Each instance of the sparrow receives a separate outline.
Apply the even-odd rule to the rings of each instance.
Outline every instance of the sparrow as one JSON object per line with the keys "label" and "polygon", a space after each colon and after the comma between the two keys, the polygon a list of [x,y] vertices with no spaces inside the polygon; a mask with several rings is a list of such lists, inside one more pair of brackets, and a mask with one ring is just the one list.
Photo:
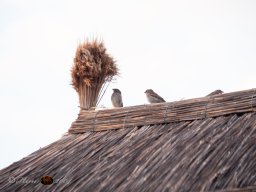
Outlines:
{"label": "sparrow", "polygon": [[147,99],[149,103],[158,103],[165,102],[165,100],[151,89],[147,89],[144,93],[146,94]]}
{"label": "sparrow", "polygon": [[212,92],[209,94],[205,96],[208,96],[219,95],[223,93],[223,91],[221,90],[216,90]]}
{"label": "sparrow", "polygon": [[113,89],[113,92],[111,97],[112,105],[115,107],[123,107],[122,97],[121,92],[119,89]]}

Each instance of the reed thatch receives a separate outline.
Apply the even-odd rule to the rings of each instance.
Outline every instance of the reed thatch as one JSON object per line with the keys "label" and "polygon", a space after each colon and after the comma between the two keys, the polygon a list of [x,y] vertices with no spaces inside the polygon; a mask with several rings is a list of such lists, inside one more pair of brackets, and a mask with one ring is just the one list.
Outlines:
{"label": "reed thatch", "polygon": [[106,82],[110,82],[114,76],[118,74],[118,69],[116,64],[112,57],[108,54],[104,45],[102,42],[95,40],[91,41],[87,41],[83,43],[78,46],[74,60],[74,64],[71,70],[72,80],[72,84],[74,88],[78,93],[79,97],[80,107],[87,109],[89,109],[96,106],[97,102],[100,97],[102,93],[102,89]]}
{"label": "reed thatch", "polygon": [[247,186],[249,187],[239,188],[233,188],[222,190],[218,190],[214,192],[256,192],[256,186]]}
{"label": "reed thatch", "polygon": [[[131,126],[114,130],[110,128],[102,132],[88,131],[79,134],[68,134],[57,141],[37,151],[5,168],[0,171],[0,191],[102,191],[106,192],[119,191],[149,191],[194,192],[207,191],[228,192],[232,191],[241,192],[256,191],[256,114],[253,110],[255,105],[254,89],[241,92],[226,94],[219,96],[207,98],[216,104],[210,108],[215,117],[207,115],[198,119],[193,118],[184,120],[179,119],[171,122],[162,121],[151,125]],[[188,100],[180,103],[179,107],[184,106],[183,112],[197,110],[201,105],[194,105]],[[47,175],[53,178],[53,184],[49,185],[40,184],[41,178]],[[252,108],[248,110],[248,104],[245,98],[250,95]],[[151,118],[155,118],[155,112],[151,109]],[[118,119],[118,112],[122,112],[122,108],[113,115]],[[115,119],[109,117],[111,122]],[[222,102],[227,102],[221,107]],[[150,105],[156,107],[161,105]],[[172,113],[170,110],[167,114]],[[190,103],[190,107],[186,103]]]}
{"label": "reed thatch", "polygon": [[[256,147],[255,143],[256,133],[256,114],[252,113],[238,114],[205,119],[170,123],[166,124],[137,127],[99,132],[87,132],[83,134],[70,134],[50,145],[35,152],[19,161],[0,171],[0,191],[102,191],[106,192],[119,191],[174,191],[230,191],[237,188],[241,191],[250,191],[245,189],[256,184]],[[40,179],[46,175],[50,175],[55,182],[51,185],[47,186],[40,184]],[[24,179],[31,182],[26,183],[18,182]]]}
{"label": "reed thatch", "polygon": [[76,121],[74,122],[69,130],[70,133],[82,133],[88,131],[101,131],[111,129],[118,129],[133,126],[138,126],[172,122],[181,121],[201,119],[209,117],[213,117],[235,113],[250,112],[255,111],[256,103],[256,88],[248,90],[205,97],[180,101],[146,105],[142,105],[129,107],[109,109],[106,110],[92,111],[81,110]]}

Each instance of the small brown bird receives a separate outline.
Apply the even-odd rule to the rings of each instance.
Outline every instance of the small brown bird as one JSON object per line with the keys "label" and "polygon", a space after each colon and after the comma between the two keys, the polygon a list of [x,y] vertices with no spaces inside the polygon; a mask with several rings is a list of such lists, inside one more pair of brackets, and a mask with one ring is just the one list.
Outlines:
{"label": "small brown bird", "polygon": [[113,89],[113,92],[111,97],[112,105],[115,107],[123,107],[122,97],[121,92],[119,89]]}
{"label": "small brown bird", "polygon": [[147,99],[149,103],[158,103],[165,102],[165,100],[151,89],[147,89],[144,93],[146,94]]}
{"label": "small brown bird", "polygon": [[221,90],[216,90],[212,92],[209,94],[205,96],[208,96],[219,95],[223,93],[223,91]]}

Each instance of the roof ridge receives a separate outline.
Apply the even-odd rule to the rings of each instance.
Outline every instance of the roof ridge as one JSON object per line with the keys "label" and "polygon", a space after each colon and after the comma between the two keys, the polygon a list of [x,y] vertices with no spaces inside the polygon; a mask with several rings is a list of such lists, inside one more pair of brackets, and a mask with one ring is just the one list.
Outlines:
{"label": "roof ridge", "polygon": [[113,129],[117,129],[129,127],[156,124],[160,124],[180,121],[193,120],[239,113],[254,112],[256,105],[256,88],[252,89],[227,93],[219,95],[209,96],[179,101],[170,102],[126,107],[121,108],[107,109],[95,111],[81,109],[76,120],[72,124],[69,130],[70,133],[83,133],[87,131],[101,131]]}

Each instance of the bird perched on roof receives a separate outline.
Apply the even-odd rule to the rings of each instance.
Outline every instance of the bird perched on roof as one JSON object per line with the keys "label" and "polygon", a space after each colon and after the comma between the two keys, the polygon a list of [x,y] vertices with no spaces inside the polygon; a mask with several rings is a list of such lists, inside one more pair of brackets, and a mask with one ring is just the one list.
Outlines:
{"label": "bird perched on roof", "polygon": [[112,105],[115,107],[123,107],[122,97],[121,92],[119,89],[113,89],[113,92],[111,97]]}
{"label": "bird perched on roof", "polygon": [[158,103],[165,102],[165,100],[151,89],[147,89],[144,93],[146,94],[147,99],[149,103]]}
{"label": "bird perched on roof", "polygon": [[212,92],[209,94],[205,96],[208,96],[219,95],[223,93],[223,91],[221,90],[216,90]]}

